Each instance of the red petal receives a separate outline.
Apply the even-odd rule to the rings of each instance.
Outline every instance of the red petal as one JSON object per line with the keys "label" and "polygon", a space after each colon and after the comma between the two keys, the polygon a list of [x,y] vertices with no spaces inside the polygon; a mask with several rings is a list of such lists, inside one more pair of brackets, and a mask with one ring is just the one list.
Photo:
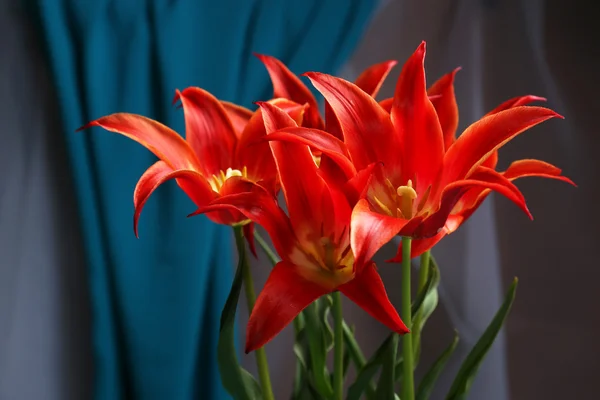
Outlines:
{"label": "red petal", "polygon": [[374,163],[368,166],[364,169],[360,171],[354,176],[345,184],[344,191],[348,200],[351,205],[355,205],[359,199],[364,197],[367,191],[369,183],[373,174],[375,167],[379,165]]}
{"label": "red petal", "polygon": [[392,98],[388,98],[379,102],[379,104],[386,112],[390,113],[391,111],[394,99]]}
{"label": "red petal", "polygon": [[523,159],[512,163],[509,167],[503,174],[504,177],[510,180],[525,177],[540,177],[552,179],[555,179],[569,183],[576,186],[574,182],[568,178],[561,175],[562,171],[561,169],[553,165],[540,160],[530,159]]}
{"label": "red petal", "polygon": [[300,79],[298,76],[293,73],[280,61],[274,57],[264,55],[256,54],[266,67],[272,81],[274,89],[274,98],[285,98],[300,104],[308,103],[309,107],[306,113],[304,125],[310,127],[321,129],[323,128],[323,123],[320,115],[317,101],[312,93]]}
{"label": "red petal", "polygon": [[[434,236],[430,238],[422,239],[413,239],[411,242],[411,259],[419,256],[432,248],[444,237],[449,233],[443,228],[439,233]],[[397,254],[392,259],[386,260],[388,262],[402,263],[402,243],[400,243],[398,249]]]}
{"label": "red petal", "polygon": [[[374,98],[376,97],[385,79],[391,70],[397,63],[397,61],[391,60],[371,66],[361,73],[355,82],[355,85]],[[326,131],[340,139],[343,139],[342,129],[333,111],[326,101],[325,107],[326,125]]]}
{"label": "red petal", "polygon": [[215,194],[202,176],[197,172],[190,170],[173,170],[165,161],[158,161],[145,171],[138,181],[134,191],[134,205],[135,209],[134,216],[134,233],[138,238],[138,221],[143,208],[147,200],[156,189],[165,182],[176,177],[179,185],[198,206],[209,203],[215,196]]}
{"label": "red petal", "polygon": [[388,115],[373,98],[353,84],[342,79],[320,73],[312,72],[306,74],[315,86],[323,95],[334,111],[343,131],[343,137],[354,164],[357,170],[363,169],[371,163],[383,161],[387,165],[394,166],[398,164],[400,144],[394,130]]}
{"label": "red petal", "polygon": [[[530,95],[525,96],[516,97],[509,100],[501,104],[497,107],[491,111],[486,114],[485,116],[491,115],[511,108],[519,106],[523,106],[535,101],[546,101],[546,98]],[[498,154],[497,150],[489,155],[482,164],[483,166],[495,169],[497,165],[498,159]]]}
{"label": "red petal", "polygon": [[357,268],[359,268],[371,259],[380,248],[391,240],[411,220],[405,220],[373,212],[370,209],[367,200],[361,198],[353,209],[351,220],[351,246],[355,257]]}
{"label": "red petal", "polygon": [[283,210],[278,206],[275,198],[260,186],[255,186],[251,193],[246,193],[234,194],[220,197],[211,202],[210,205],[200,208],[190,216],[218,211],[223,211],[234,209],[238,210],[242,213],[249,219],[263,227],[268,233],[278,254],[284,259],[289,255],[296,243],[296,238],[291,226],[289,219]]}
{"label": "red petal", "polygon": [[239,138],[244,130],[250,119],[253,116],[254,112],[244,107],[229,102],[221,101],[221,104],[225,110],[230,121],[234,129],[237,138]]}
{"label": "red petal", "polygon": [[338,288],[338,290],[376,319],[396,333],[403,334],[410,332],[401,319],[388,297],[383,283],[375,267],[373,262],[362,270],[354,279]]}
{"label": "red petal", "polygon": [[[380,101],[379,104],[386,112],[390,113],[391,111],[394,99],[393,98],[387,98],[383,100]],[[440,96],[442,95],[428,95],[428,97],[432,102],[442,97]]]}
{"label": "red petal", "polygon": [[459,201],[469,190],[474,188],[489,189],[493,190],[503,195],[512,201],[528,215],[532,220],[532,216],[526,205],[524,197],[517,187],[499,173],[491,169],[483,167],[479,167],[468,180],[462,180],[453,182],[444,188],[441,201],[438,210],[428,217],[417,227],[413,233],[414,237],[421,238],[428,238],[438,234],[440,229],[445,225],[449,215]]}
{"label": "red petal", "polygon": [[486,157],[525,130],[551,118],[562,117],[550,109],[538,107],[522,106],[513,108],[485,117],[468,127],[448,150],[444,159],[444,168],[442,180],[442,184],[446,184],[455,180],[464,179],[481,164]]}
{"label": "red petal", "polygon": [[[324,200],[330,200],[324,182],[318,174],[318,170],[308,146],[302,144],[279,142],[270,142],[270,143],[284,194],[292,226],[302,242],[306,240],[307,235],[320,232],[323,221],[330,216],[324,214]],[[263,111],[265,126],[268,133],[287,127],[295,126],[294,121],[284,112],[275,106],[267,103],[258,103]]]}
{"label": "red petal", "polygon": [[248,243],[250,249],[255,258],[258,258],[256,248],[254,237],[254,223],[252,222],[243,226],[243,233],[245,238]]}
{"label": "red petal", "polygon": [[330,217],[326,212],[325,201],[330,200],[327,188],[319,174],[308,146],[291,143],[277,142],[270,142],[277,167],[291,222],[296,233],[300,235],[299,239],[303,240],[305,235],[312,234],[320,232],[323,221]]}
{"label": "red petal", "polygon": [[392,69],[398,62],[394,60],[390,60],[372,66],[363,71],[356,80],[355,84],[366,93],[375,98],[377,95],[384,81]]}
{"label": "red petal", "polygon": [[314,149],[327,155],[343,170],[347,177],[353,177],[356,173],[354,166],[348,157],[348,152],[345,144],[340,140],[324,131],[307,128],[285,128],[269,134],[266,140],[287,142],[307,145]]}
{"label": "red petal", "polygon": [[186,169],[199,170],[200,165],[193,151],[185,140],[174,131],[162,124],[153,120],[139,115],[123,113],[117,113],[97,119],[78,129],[78,131],[94,126],[98,126],[113,132],[119,133],[141,144],[174,169]]}
{"label": "red petal", "polygon": [[[238,143],[235,162],[236,167],[241,170],[245,165],[249,177],[256,181],[261,181],[261,184],[274,193],[278,182],[276,167],[269,144],[265,142],[261,143],[260,139],[266,136],[265,124],[263,118],[262,110],[259,108],[254,114],[248,123]],[[268,102],[273,104],[285,111],[293,121],[300,124],[306,107],[285,99],[274,99]]]}
{"label": "red petal", "polygon": [[181,101],[183,106],[186,128],[186,139],[201,162],[205,176],[210,176],[231,167],[233,163],[233,153],[237,139],[233,126],[224,108],[218,100],[208,92],[196,87],[190,87],[181,92],[177,91],[176,95]]}
{"label": "red petal", "polygon": [[418,193],[423,193],[433,182],[442,164],[444,153],[444,140],[442,131],[435,108],[427,95],[424,65],[425,51],[425,42],[423,42],[405,64],[398,80],[391,112],[391,119],[401,139],[403,150],[401,154],[396,153],[395,157],[402,158],[403,174],[404,180],[412,179]]}
{"label": "red petal", "polygon": [[532,102],[538,101],[543,102],[547,100],[546,98],[532,95],[527,95],[525,96],[521,96],[510,99],[504,102],[485,115],[487,116],[512,108],[520,106],[524,106]]}
{"label": "red petal", "polygon": [[308,281],[296,272],[296,266],[283,260],[274,267],[258,297],[249,319],[246,335],[246,342],[245,351],[248,353],[262,347],[279,333],[286,326],[305,308],[314,301],[330,291],[315,283]]}
{"label": "red petal", "polygon": [[428,93],[429,97],[440,95],[431,101],[437,113],[444,137],[444,145],[446,151],[452,144],[455,141],[459,118],[458,107],[456,101],[454,89],[454,81],[456,73],[460,70],[460,67],[445,75],[437,81],[429,88]]}

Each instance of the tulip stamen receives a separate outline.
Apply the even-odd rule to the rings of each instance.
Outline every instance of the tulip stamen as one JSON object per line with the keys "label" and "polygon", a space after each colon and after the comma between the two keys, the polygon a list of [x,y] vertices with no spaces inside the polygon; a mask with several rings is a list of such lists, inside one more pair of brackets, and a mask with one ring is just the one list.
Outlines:
{"label": "tulip stamen", "polygon": [[232,177],[237,176],[245,178],[248,178],[247,169],[245,165],[242,170],[229,168],[226,171],[220,170],[218,174],[213,174],[208,180],[211,187],[214,191],[218,193],[228,179]]}
{"label": "tulip stamen", "polygon": [[413,208],[414,202],[417,197],[417,194],[413,187],[412,180],[409,179],[406,186],[399,186],[396,190],[398,197],[397,202],[398,206],[397,210],[403,218],[408,219],[412,218],[413,214]]}

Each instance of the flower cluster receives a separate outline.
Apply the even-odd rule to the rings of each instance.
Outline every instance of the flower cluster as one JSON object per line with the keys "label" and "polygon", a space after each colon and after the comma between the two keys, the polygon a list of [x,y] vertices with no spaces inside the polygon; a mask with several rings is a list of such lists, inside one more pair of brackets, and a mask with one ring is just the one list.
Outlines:
{"label": "flower cluster", "polygon": [[[457,137],[458,111],[453,88],[456,69],[427,88],[424,68],[425,46],[423,42],[406,62],[400,74],[393,98],[375,101],[381,85],[397,62],[389,61],[369,67],[354,83],[315,71],[304,74],[325,100],[324,117],[316,99],[300,78],[289,71],[283,63],[272,57],[259,55],[273,82],[274,96],[253,111],[218,99],[200,88],[188,88],[176,94],[174,102],[183,106],[186,129],[185,139],[166,126],[142,116],[120,113],[100,118],[83,127],[97,126],[125,135],[146,147],[160,159],[141,176],[134,192],[134,228],[137,236],[138,218],[147,199],[162,183],[173,178],[199,209],[193,214],[206,214],[213,222],[243,227],[252,248],[252,224],[265,228],[281,258],[271,273],[254,306],[247,329],[246,352],[262,347],[317,298],[338,290],[393,331],[401,334],[409,332],[389,300],[373,259],[377,251],[396,236],[412,237],[411,257],[423,253],[466,221],[492,190],[506,196],[531,217],[522,192],[512,183],[516,178],[536,176],[571,182],[558,168],[543,161],[530,159],[515,161],[506,171],[496,171],[499,148],[528,128],[560,115],[547,108],[526,105],[544,98],[527,96],[510,99],[475,122]],[[285,199],[286,212],[277,199],[280,189]],[[392,261],[402,261],[402,249]]]}

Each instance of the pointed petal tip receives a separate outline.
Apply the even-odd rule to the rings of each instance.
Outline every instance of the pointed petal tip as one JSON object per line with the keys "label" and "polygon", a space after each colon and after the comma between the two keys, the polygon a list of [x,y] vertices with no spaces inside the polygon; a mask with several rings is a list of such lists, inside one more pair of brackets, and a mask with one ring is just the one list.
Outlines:
{"label": "pointed petal tip", "polygon": [[80,132],[94,126],[98,126],[99,125],[96,120],[89,122],[80,127],[75,130],[75,132]]}
{"label": "pointed petal tip", "polygon": [[181,96],[181,92],[178,88],[177,90],[176,88],[174,96],[172,100],[172,106],[175,106],[179,101]]}

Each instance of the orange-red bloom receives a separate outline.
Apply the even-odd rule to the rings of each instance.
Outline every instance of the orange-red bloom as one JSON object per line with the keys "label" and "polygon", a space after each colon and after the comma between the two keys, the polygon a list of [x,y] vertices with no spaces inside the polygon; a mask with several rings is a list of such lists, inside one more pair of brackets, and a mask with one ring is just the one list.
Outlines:
{"label": "orange-red bloom", "polygon": [[[442,230],[434,236],[429,238],[413,240],[411,248],[411,257],[416,257],[430,249],[446,235],[455,231],[475,212],[492,190],[482,187],[475,187],[470,189],[461,197],[452,210]],[[436,90],[441,96],[438,101],[432,101],[435,107],[443,129],[446,150],[452,146],[456,140],[455,134],[458,120],[458,110],[454,94],[453,83],[455,71],[444,76],[430,88],[429,92]],[[507,170],[499,173],[505,178],[511,181],[525,177],[538,177],[559,180],[576,186],[569,178],[561,175],[562,171],[557,167],[544,161],[532,159],[523,159],[511,163]],[[535,101],[545,101],[545,98],[531,95],[526,95],[513,98],[506,101],[485,115],[489,116],[514,107],[523,106]],[[482,167],[496,169],[498,160],[498,150],[494,150],[482,163]],[[397,254],[391,261],[402,262],[402,245],[400,244]]]}
{"label": "orange-red bloom", "polygon": [[[278,189],[277,172],[269,147],[266,143],[256,144],[257,139],[266,134],[260,110],[254,112],[230,103],[220,102],[209,93],[199,88],[191,87],[181,92],[177,91],[174,102],[181,101],[184,112],[186,131],[185,139],[163,124],[139,115],[119,113],[103,117],[89,123],[80,129],[96,126],[118,133],[138,142],[151,151],[159,158],[140,178],[134,191],[134,230],[137,236],[138,219],[145,203],[152,193],[164,182],[173,179],[198,207],[204,206],[220,196],[247,191],[257,182],[273,195]],[[225,224],[243,223],[248,219],[231,209],[208,214],[209,218],[215,222]],[[271,101],[288,112],[297,121],[301,123],[304,107],[285,99],[276,99]]]}
{"label": "orange-red bloom", "polygon": [[[286,202],[289,216],[279,207],[275,198],[261,187],[256,185],[252,193],[233,194],[216,199],[208,206],[201,209],[197,213],[221,211],[233,208],[266,229],[282,259],[274,268],[258,298],[249,320],[247,332],[246,347],[247,352],[260,348],[277,334],[307,306],[322,295],[339,290],[378,320],[394,331],[405,334],[408,330],[389,301],[383,284],[374,264],[368,260],[357,261],[351,247],[350,224],[351,206],[346,197],[338,188],[344,184],[332,184],[321,175],[307,145],[285,142],[270,142]],[[293,119],[275,106],[267,103],[260,103],[268,132],[286,127],[293,128],[297,126]]]}
{"label": "orange-red bloom", "polygon": [[[302,126],[310,128],[323,129],[341,139],[343,138],[339,126],[338,122],[330,108],[326,104],[325,113],[326,117],[325,122],[319,112],[318,104],[316,99],[306,85],[279,60],[271,56],[257,54],[257,56],[264,64],[271,78],[274,90],[274,98],[285,98],[297,103],[309,105]],[[355,81],[356,86],[360,88],[371,96],[376,97],[385,79],[391,70],[398,62],[390,60],[372,66],[363,71]]]}
{"label": "orange-red bloom", "polygon": [[416,239],[425,239],[442,235],[450,214],[470,190],[497,191],[510,199],[530,216],[523,196],[507,176],[484,164],[501,146],[525,130],[548,119],[561,116],[546,108],[514,105],[484,117],[467,128],[458,139],[453,139],[458,120],[454,99],[444,96],[444,88],[448,89],[447,81],[451,82],[456,71],[442,79],[427,92],[424,67],[425,47],[424,41],[405,64],[399,78],[393,99],[377,103],[372,97],[350,82],[329,75],[312,72],[306,74],[315,86],[323,95],[337,118],[343,137],[343,142],[332,135],[316,129],[303,128],[294,133],[276,132],[274,138],[305,143],[327,155],[344,170],[350,172],[349,162],[358,173],[368,168],[374,168],[368,188],[353,210],[351,229],[351,243],[358,262],[370,259],[378,249],[398,234]]}

